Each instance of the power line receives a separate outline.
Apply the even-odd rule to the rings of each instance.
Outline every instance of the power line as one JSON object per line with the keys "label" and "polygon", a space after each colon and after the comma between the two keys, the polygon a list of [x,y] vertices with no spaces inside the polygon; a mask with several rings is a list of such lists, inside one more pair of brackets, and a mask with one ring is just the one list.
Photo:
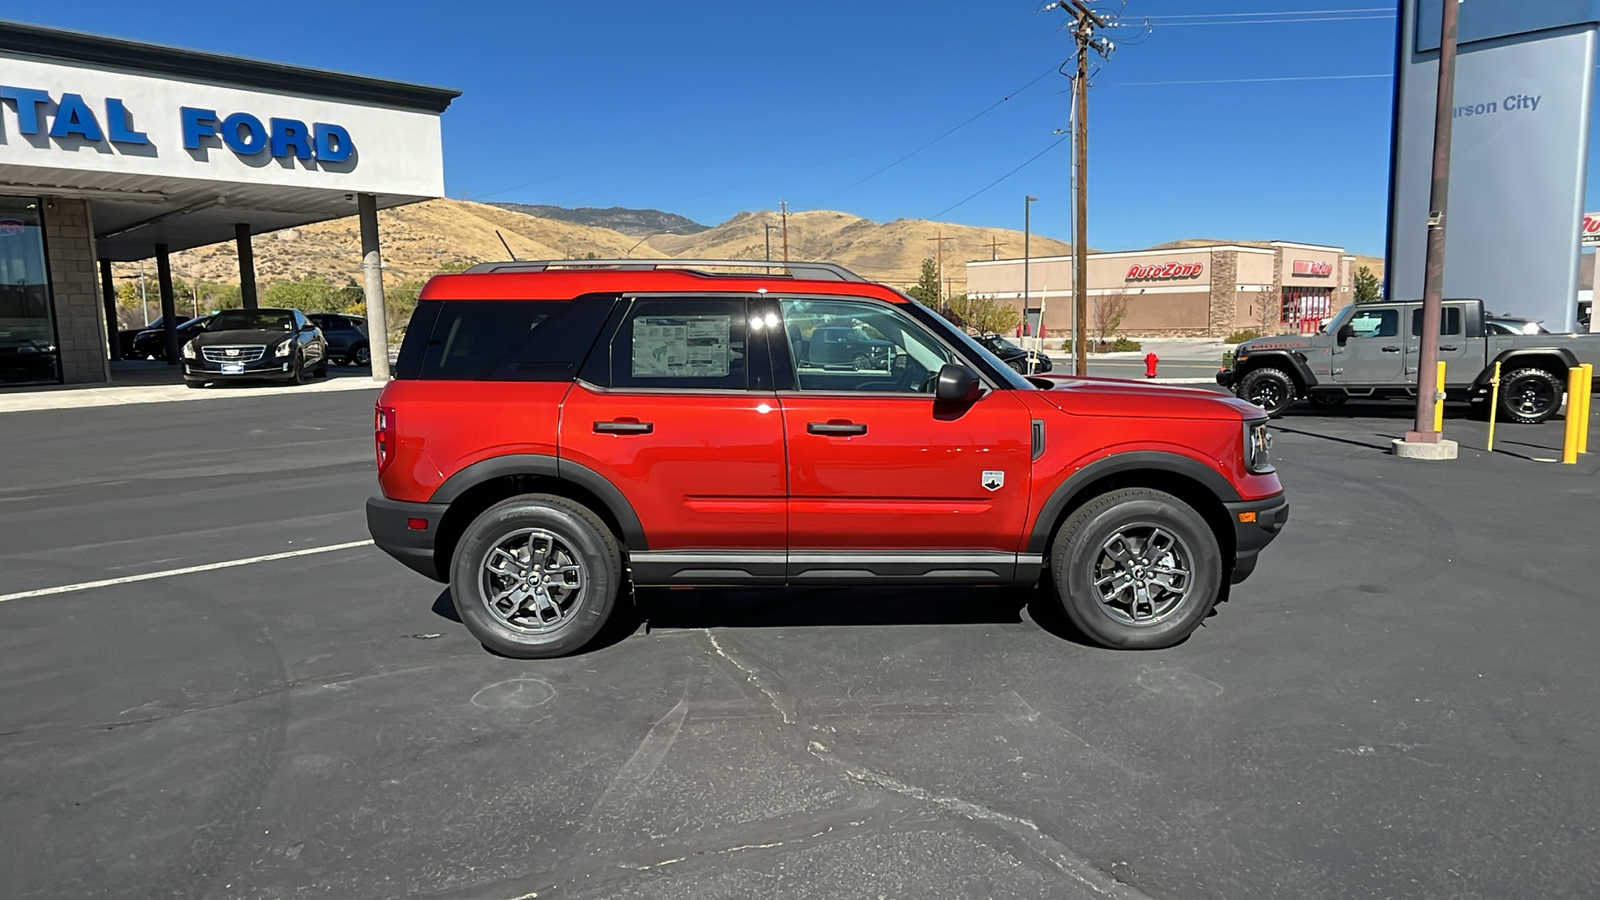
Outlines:
{"label": "power line", "polygon": [[1190,80],[1119,82],[1101,82],[1096,86],[1162,86],[1291,82],[1342,80],[1380,79],[1393,79],[1392,73],[1375,73],[1369,74],[1268,77],[1258,78]]}
{"label": "power line", "polygon": [[1339,17],[1335,16],[1291,19],[1269,19],[1214,21],[1167,22],[1153,18],[1148,20],[1148,24],[1158,27],[1219,26],[1252,25],[1275,25],[1324,22],[1334,22],[1394,19],[1395,13],[1384,15],[1367,15]]}
{"label": "power line", "polygon": [[1164,14],[1152,18],[1157,20],[1174,19],[1252,18],[1287,17],[1334,14],[1387,13],[1389,18],[1395,15],[1394,7],[1381,7],[1282,11],[1235,12],[1202,14]]}
{"label": "power line", "polygon": [[979,196],[1003,182],[1037,160],[1069,138],[1070,134],[1064,134],[1048,145],[1042,150],[1004,175],[955,204],[930,217],[931,220],[936,220]]}

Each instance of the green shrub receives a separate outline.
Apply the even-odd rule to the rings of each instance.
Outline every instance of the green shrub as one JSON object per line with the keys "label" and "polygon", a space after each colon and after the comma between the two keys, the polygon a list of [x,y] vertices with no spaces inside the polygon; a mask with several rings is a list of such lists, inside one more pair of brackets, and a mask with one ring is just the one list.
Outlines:
{"label": "green shrub", "polygon": [[1228,334],[1224,339],[1225,343],[1235,344],[1259,338],[1263,336],[1261,333],[1253,329],[1245,329]]}
{"label": "green shrub", "polygon": [[1118,336],[1110,345],[1111,352],[1118,352],[1137,351],[1143,348],[1140,342],[1123,336]]}

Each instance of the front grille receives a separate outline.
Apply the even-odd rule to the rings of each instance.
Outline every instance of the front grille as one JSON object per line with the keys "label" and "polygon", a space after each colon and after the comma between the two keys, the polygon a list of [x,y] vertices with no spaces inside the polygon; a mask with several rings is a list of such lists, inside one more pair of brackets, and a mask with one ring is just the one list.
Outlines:
{"label": "front grille", "polygon": [[247,362],[257,361],[264,356],[266,348],[261,345],[242,345],[240,346],[210,346],[202,348],[203,358],[208,362],[220,363]]}

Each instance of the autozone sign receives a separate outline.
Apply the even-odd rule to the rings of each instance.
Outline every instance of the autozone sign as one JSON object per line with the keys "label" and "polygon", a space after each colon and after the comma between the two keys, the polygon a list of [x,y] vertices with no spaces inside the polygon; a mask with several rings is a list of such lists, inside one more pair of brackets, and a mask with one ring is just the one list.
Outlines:
{"label": "autozone sign", "polygon": [[1182,263],[1170,262],[1150,265],[1135,265],[1130,268],[1126,277],[1127,281],[1142,280],[1173,279],[1198,277],[1202,271],[1202,263]]}
{"label": "autozone sign", "polygon": [[1586,247],[1593,246],[1600,246],[1600,213],[1588,213],[1583,216],[1581,234],[1581,245]]}
{"label": "autozone sign", "polygon": [[1292,264],[1292,274],[1298,276],[1323,277],[1332,276],[1332,263],[1304,260],[1294,260]]}

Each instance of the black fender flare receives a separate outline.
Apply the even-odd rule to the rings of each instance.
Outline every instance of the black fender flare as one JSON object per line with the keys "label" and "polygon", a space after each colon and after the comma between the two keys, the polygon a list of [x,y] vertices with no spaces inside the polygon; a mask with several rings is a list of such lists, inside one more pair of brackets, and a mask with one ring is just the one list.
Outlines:
{"label": "black fender flare", "polygon": [[1048,554],[1051,535],[1065,510],[1074,506],[1080,494],[1091,484],[1109,475],[1136,470],[1154,470],[1183,476],[1199,483],[1214,493],[1221,503],[1235,503],[1241,500],[1237,491],[1225,476],[1202,462],[1176,453],[1161,451],[1132,451],[1101,458],[1072,474],[1055,489],[1041,508],[1028,542],[1028,554]]}
{"label": "black fender flare", "polygon": [[1318,385],[1318,380],[1302,357],[1290,350],[1264,350],[1244,353],[1247,358],[1243,366],[1235,365],[1235,386],[1249,372],[1267,365],[1275,365],[1286,370],[1300,385],[1302,389],[1308,392]]}
{"label": "black fender flare", "polygon": [[571,461],[544,454],[511,454],[481,461],[468,466],[455,473],[436,489],[428,502],[435,504],[449,504],[475,485],[498,478],[517,475],[532,475],[568,481],[587,490],[601,500],[620,527],[626,547],[631,551],[646,550],[648,546],[640,520],[629,502],[618,488],[592,469]]}
{"label": "black fender flare", "polygon": [[[1519,347],[1503,351],[1488,363],[1472,384],[1474,390],[1488,386],[1494,377],[1495,363],[1501,363],[1502,374],[1513,368],[1511,364],[1524,357],[1555,357],[1561,359],[1567,371],[1580,365],[1576,357],[1568,348],[1560,347],[1527,348]],[[1557,377],[1563,376],[1566,372],[1553,372]]]}

